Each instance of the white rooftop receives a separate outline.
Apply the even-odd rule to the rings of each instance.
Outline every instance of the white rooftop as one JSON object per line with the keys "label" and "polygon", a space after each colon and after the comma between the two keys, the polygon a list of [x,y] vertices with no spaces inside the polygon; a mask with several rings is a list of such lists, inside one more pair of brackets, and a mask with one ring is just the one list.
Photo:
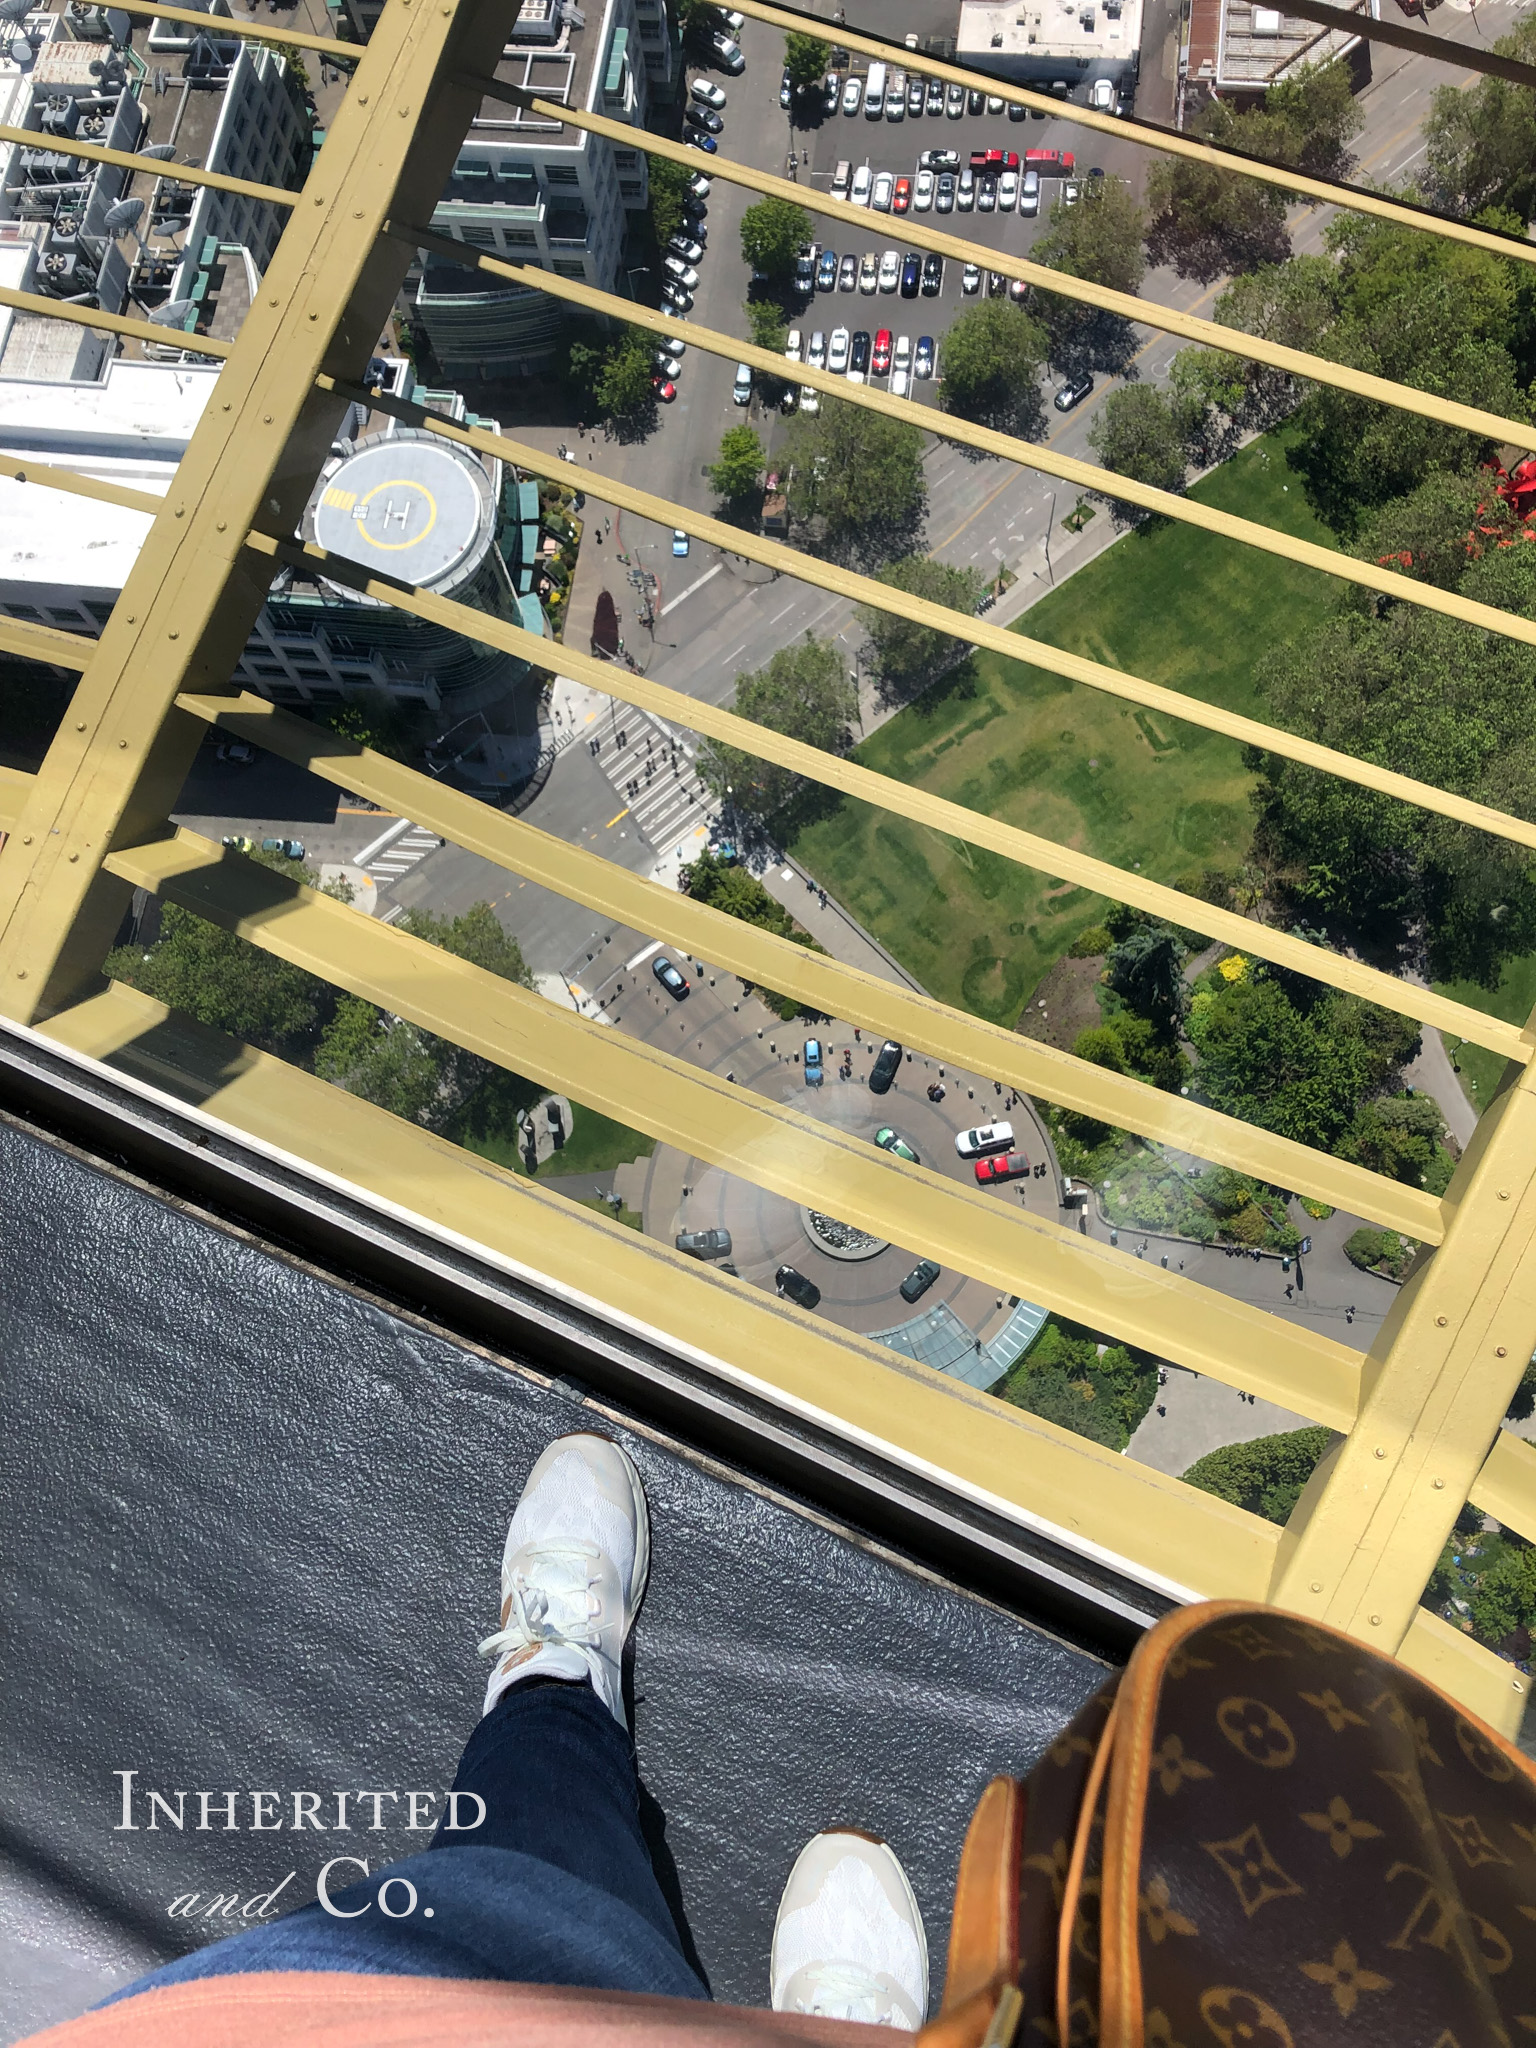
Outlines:
{"label": "white rooftop", "polygon": [[1142,0],[1005,0],[961,0],[956,56],[983,69],[1005,57],[1040,59],[1052,57],[1117,62],[1133,59],[1139,50],[1142,24]]}

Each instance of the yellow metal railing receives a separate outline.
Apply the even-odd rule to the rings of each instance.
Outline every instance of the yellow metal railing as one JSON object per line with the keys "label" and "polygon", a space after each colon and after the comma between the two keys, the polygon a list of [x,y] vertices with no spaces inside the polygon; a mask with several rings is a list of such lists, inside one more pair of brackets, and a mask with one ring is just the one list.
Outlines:
{"label": "yellow metal railing", "polygon": [[[780,372],[779,358],[535,270],[475,255],[412,223],[444,181],[483,95],[528,98],[492,82],[505,16],[485,0],[390,0],[367,49],[221,18],[220,31],[328,53],[357,71],[273,261],[237,342],[226,344],[10,292],[0,302],[227,358],[166,499],[10,460],[0,477],[120,504],[153,517],[137,563],[98,643],[19,622],[0,622],[0,648],[82,671],[69,711],[36,777],[0,776],[0,1010],[77,1056],[113,1062],[229,1124],[689,1354],[709,1369],[1166,1592],[1271,1598],[1391,1648],[1507,1730],[1520,1720],[1524,1678],[1417,1603],[1456,1514],[1467,1497],[1536,1536],[1536,1453],[1498,1428],[1536,1337],[1536,1027],[1522,1029],[1088,855],[887,778],[569,648],[561,668],[600,691],[826,785],[1488,1046],[1512,1062],[1443,1200],[1094,1066],[723,916],[247,695],[228,681],[278,563],[305,569],[537,664],[548,645],[520,629],[292,540],[344,407],[356,399],[481,453],[548,475],[541,451],[370,392],[360,380],[415,247],[427,245],[558,297]],[[1366,1356],[903,1160],[533,994],[166,823],[201,736],[214,723],[620,923],[967,1071],[1308,1194],[1407,1233],[1427,1249]],[[936,1374],[604,1219],[99,976],[101,963],[132,889],[144,888],[393,1013],[759,1185],[937,1255],[957,1269],[1332,1425],[1341,1435],[1283,1530]],[[1531,847],[1536,824],[844,571],[589,470],[592,493],[812,584]],[[921,424],[942,435],[1515,640],[1536,640],[1532,623],[925,409]],[[987,251],[989,266],[1163,330],[1485,436],[1536,448],[1536,429]],[[1524,262],[1535,249],[1389,199],[1259,164],[1184,137],[1072,108],[1081,125]],[[1059,102],[837,29],[843,44],[1058,115]],[[711,157],[708,172],[842,220],[852,209],[751,168]],[[534,104],[566,124],[699,167],[679,146],[575,109]],[[796,378],[889,416],[899,402],[797,365]],[[904,242],[965,258],[967,242],[903,217]],[[828,29],[761,0],[740,2],[760,22]]]}

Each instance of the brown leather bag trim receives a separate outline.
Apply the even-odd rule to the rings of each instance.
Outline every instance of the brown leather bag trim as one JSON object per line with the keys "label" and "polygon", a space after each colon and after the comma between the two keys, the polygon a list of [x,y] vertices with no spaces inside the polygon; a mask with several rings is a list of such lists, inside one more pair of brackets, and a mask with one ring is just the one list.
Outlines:
{"label": "brown leather bag trim", "polygon": [[1110,1707],[1085,1785],[1065,1881],[1058,1925],[1055,2006],[1058,2040],[1064,2044],[1071,2039],[1070,2009],[1071,1960],[1075,1926],[1087,1856],[1090,1847],[1094,1817],[1104,1779],[1114,1754],[1121,1702],[1118,1692]]}
{"label": "brown leather bag trim", "polygon": [[994,1997],[1003,1984],[1017,1982],[1019,1966],[1019,1891],[1025,1815],[1025,1788],[1017,1778],[998,1776],[987,1785],[973,1813],[961,1853],[953,1905],[943,2011],[945,2015],[985,1989]]}

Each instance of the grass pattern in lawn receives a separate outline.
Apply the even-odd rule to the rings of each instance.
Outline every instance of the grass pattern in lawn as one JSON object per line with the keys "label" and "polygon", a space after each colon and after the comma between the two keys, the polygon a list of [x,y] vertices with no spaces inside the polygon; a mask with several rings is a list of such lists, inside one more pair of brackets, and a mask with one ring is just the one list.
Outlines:
{"label": "grass pattern in lawn", "polygon": [[[1249,775],[1236,743],[1176,720],[1158,718],[1027,664],[982,651],[863,742],[856,758],[878,771],[1168,883],[1243,861],[1252,832]],[[1032,989],[1084,928],[1101,920],[1103,902],[1091,893],[860,802],[827,803],[790,838],[794,855],[937,997],[993,1021],[1013,1025]],[[1271,644],[1293,636],[1333,607],[1340,587],[1332,578],[1180,524],[1127,534],[1029,610],[1019,624],[1030,635],[1233,710],[1264,717],[1253,681],[1256,662]],[[1197,484],[1192,496],[1321,544],[1332,544],[1285,466],[1282,437],[1269,435]]]}

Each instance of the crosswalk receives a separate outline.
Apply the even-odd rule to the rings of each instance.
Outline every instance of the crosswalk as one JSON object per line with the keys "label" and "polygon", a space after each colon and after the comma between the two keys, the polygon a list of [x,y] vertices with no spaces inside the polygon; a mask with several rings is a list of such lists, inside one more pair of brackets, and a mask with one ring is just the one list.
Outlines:
{"label": "crosswalk", "polygon": [[625,809],[623,814],[659,854],[666,854],[714,813],[717,799],[700,783],[696,771],[696,744],[651,714],[626,708],[610,720],[595,757]]}
{"label": "crosswalk", "polygon": [[363,863],[366,872],[380,887],[398,881],[428,853],[435,850],[444,843],[439,837],[408,821],[403,821],[403,829],[390,837],[387,843]]}

